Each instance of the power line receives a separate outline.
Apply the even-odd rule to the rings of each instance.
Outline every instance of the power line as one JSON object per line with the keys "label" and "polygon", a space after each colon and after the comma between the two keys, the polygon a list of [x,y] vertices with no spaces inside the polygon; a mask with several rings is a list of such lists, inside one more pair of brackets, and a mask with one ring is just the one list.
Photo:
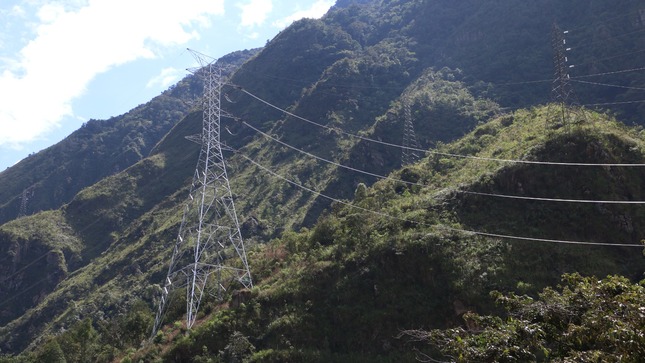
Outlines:
{"label": "power line", "polygon": [[1,285],[16,275],[25,270],[29,267],[36,263],[38,261],[44,258],[50,254],[51,253],[56,251],[56,249],[51,249],[39,257],[36,258],[21,268],[17,270],[11,274],[7,276],[1,281],[0,280],[0,285]]}
{"label": "power line", "polygon": [[[355,172],[385,180],[402,183],[407,185],[423,187],[427,187],[431,185],[420,183],[407,181],[378,174],[352,167],[321,157],[298,148],[280,140],[258,129],[247,122],[240,120],[243,125],[251,129],[265,137],[271,140],[295,151],[329,164]],[[606,204],[645,204],[645,201],[631,201],[609,200],[591,200],[571,199],[549,198],[521,196],[491,193],[465,191],[463,190],[454,190],[459,193],[493,197],[526,200],[552,202],[583,203]]]}
{"label": "power line", "polygon": [[[31,261],[29,263],[13,273],[0,282],[0,284],[4,283],[16,275],[32,265],[37,261],[56,251],[62,251],[63,247],[58,248],[53,248],[45,252],[45,253]],[[16,299],[16,297],[25,293],[49,278],[47,275],[45,277],[37,281],[28,287],[16,293],[10,298],[0,302],[0,307],[5,305],[9,302]],[[91,247],[82,249],[80,253],[88,254],[99,250],[104,247],[102,244],[98,244]],[[100,221],[100,217],[85,225],[82,229],[74,231],[74,233],[80,235],[92,226]],[[61,282],[68,280],[74,276],[76,271],[78,271],[88,266],[86,265],[69,273]],[[140,188],[144,188],[150,184],[155,183],[157,179],[149,181],[145,184],[140,186]],[[165,172],[158,176],[160,178],[168,174],[170,172]],[[31,216],[28,218],[36,218]],[[85,202],[86,205],[89,202]]]}
{"label": "power line", "polygon": [[635,87],[625,86],[610,84],[595,82],[586,81],[578,80],[573,79],[572,81],[577,83],[595,85],[602,86],[618,88],[628,89],[645,91],[645,88],[639,87]]}
{"label": "power line", "polygon": [[[15,293],[11,297],[0,302],[0,307],[4,306],[8,303],[14,300],[40,284],[41,283],[49,279],[50,277],[46,276],[40,279],[29,286]],[[45,253],[31,261],[29,263],[13,273],[0,282],[0,284],[4,283],[22,271],[31,266],[37,261],[44,258],[51,253],[58,251],[61,251],[65,248],[62,247],[58,248],[53,248],[45,252]],[[101,244],[97,244],[80,250],[79,253],[89,254],[100,250],[105,247]],[[85,225],[82,229],[74,231],[75,234],[80,235],[97,223],[102,219],[98,216],[94,221]],[[63,281],[68,281],[76,276],[76,272],[85,268],[90,265],[85,265],[71,272],[58,284],[56,286],[60,285]],[[158,179],[162,178],[170,173],[170,171],[165,171],[156,178],[140,186],[141,190],[142,189],[151,184],[156,183]],[[35,218],[33,215],[27,218]],[[90,202],[85,202],[82,204],[86,204]]]}
{"label": "power line", "polygon": [[[374,177],[384,179],[388,179],[405,183],[411,183],[402,180],[394,179],[377,174],[366,171],[341,164],[324,158],[310,153],[291,145],[276,138],[256,128],[245,121],[241,121],[242,124],[269,139],[293,150],[311,157],[329,164],[349,170],[357,172]],[[410,184],[416,184],[415,182]]]}
{"label": "power line", "polygon": [[[577,76],[571,76],[569,80],[579,83],[585,83],[619,88],[641,90],[645,90],[645,88],[632,87],[580,81],[578,79],[625,73],[645,70],[645,66],[640,68],[636,68],[624,70],[606,72]],[[554,79],[550,78],[548,79],[543,79],[524,81],[498,83],[490,82],[487,82],[494,86],[511,86],[546,83],[552,83]],[[333,84],[324,83],[325,87],[361,88],[364,89],[399,89],[401,88],[390,87],[360,86]],[[268,78],[272,78],[285,80],[300,84],[310,84],[303,80],[292,79],[290,78],[267,75],[262,75]],[[338,95],[334,93],[330,93],[323,90],[316,91],[321,94]],[[593,105],[615,105],[615,103],[607,103],[605,104],[590,104]],[[587,64],[592,62],[587,62],[576,65],[573,67]],[[257,72],[247,71],[247,72],[261,74]]]}
{"label": "power line", "polygon": [[[635,68],[623,70],[613,71],[604,72],[585,75],[575,76],[570,77],[571,80],[574,80],[582,78],[587,78],[601,76],[618,74],[625,73],[640,71],[645,70],[645,67],[641,67],[639,68]],[[495,86],[501,86],[520,85],[527,84],[544,83],[553,82],[552,78],[548,79],[544,79],[525,81],[512,82],[500,83],[488,82]]]}
{"label": "power line", "polygon": [[499,86],[518,85],[530,84],[543,83],[549,83],[553,81],[553,79],[539,79],[541,80],[524,81],[512,82],[498,83],[494,83],[488,82],[495,86]]}
{"label": "power line", "polygon": [[252,71],[246,69],[243,71],[262,77],[283,80],[287,81],[294,84],[308,85],[312,85],[317,83],[317,86],[323,86],[326,88],[332,88],[361,89],[387,89],[403,91],[406,87],[388,87],[378,86],[360,85],[346,84],[330,83],[326,81],[319,80],[309,81],[302,79],[297,79],[285,77],[276,76],[258,72]]}
{"label": "power line", "polygon": [[292,185],[316,195],[332,201],[341,204],[366,212],[388,218],[418,225],[429,227],[435,227],[442,228],[456,232],[479,235],[488,237],[501,238],[515,240],[530,241],[563,244],[585,245],[598,246],[625,247],[638,247],[643,248],[643,245],[637,244],[618,244],[606,242],[598,242],[578,241],[537,238],[499,234],[462,229],[454,228],[443,225],[437,226],[394,216],[381,212],[361,207],[345,201],[329,196],[300,184],[272,171],[243,154],[240,151],[234,150],[235,153],[266,172]]}
{"label": "power line", "polygon": [[492,197],[514,199],[524,200],[556,202],[575,203],[605,204],[623,204],[640,205],[645,204],[645,201],[635,201],[613,200],[597,200],[575,199],[546,198],[538,197],[521,196],[491,193],[478,192],[459,190],[455,192],[466,194],[485,196]]}
{"label": "power line", "polygon": [[347,132],[337,128],[326,126],[290,112],[263,99],[257,96],[240,86],[232,85],[251,97],[268,106],[295,118],[330,131],[339,133],[366,141],[387,146],[421,152],[434,155],[449,157],[469,159],[483,161],[488,161],[537,165],[569,166],[594,167],[645,167],[643,163],[634,164],[626,163],[589,163],[567,162],[558,162],[538,161],[481,157],[470,155],[464,155],[427,150],[417,148],[405,147],[401,145],[373,139],[363,136]]}
{"label": "power line", "polygon": [[593,64],[599,63],[604,61],[622,57],[639,53],[641,53],[645,52],[645,49],[640,49],[642,50],[634,51],[630,52],[603,58],[599,59],[596,59],[582,63],[575,64],[571,65],[572,69],[574,67],[579,67],[584,65]]}
{"label": "power line", "polygon": [[640,67],[638,68],[627,69],[625,70],[611,71],[605,72],[579,76],[571,77],[573,79],[585,78],[592,77],[609,75],[632,72],[641,71],[645,70],[645,67]]}
{"label": "power line", "polygon": [[562,244],[585,245],[599,246],[632,247],[643,247],[643,245],[635,244],[616,244],[605,242],[572,241],[570,240],[559,240],[538,238],[518,236],[499,234],[476,231],[453,228],[443,225],[439,228],[444,228],[452,231],[483,236],[496,238],[513,239],[517,240],[554,243]]}
{"label": "power line", "polygon": [[612,22],[619,19],[629,16],[633,14],[637,14],[641,11],[639,10],[632,10],[632,11],[607,19],[604,20],[599,22],[577,26],[578,27],[569,28],[569,31],[573,32],[579,30],[579,29],[590,28],[597,28],[599,24],[600,25]]}
{"label": "power line", "polygon": [[603,43],[610,39],[614,39],[621,38],[626,36],[635,34],[643,32],[645,32],[645,29],[640,29],[635,31],[634,31],[606,37],[604,39],[600,40],[593,40],[589,42],[587,42],[577,43],[577,45],[573,47],[571,47],[572,50],[576,50],[582,48],[586,48],[592,45],[596,44]]}
{"label": "power line", "polygon": [[583,106],[600,106],[619,105],[630,104],[641,103],[645,102],[645,100],[636,100],[634,101],[623,101],[604,103],[586,104]]}

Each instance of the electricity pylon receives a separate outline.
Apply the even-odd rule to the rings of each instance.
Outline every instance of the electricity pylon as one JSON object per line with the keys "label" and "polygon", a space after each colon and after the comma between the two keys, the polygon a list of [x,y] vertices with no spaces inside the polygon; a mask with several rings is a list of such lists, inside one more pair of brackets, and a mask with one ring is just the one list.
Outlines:
{"label": "electricity pylon", "polygon": [[405,97],[403,100],[404,120],[402,159],[401,164],[404,166],[417,162],[420,158],[419,153],[415,150],[420,148],[416,138],[413,123],[411,109],[411,101],[409,97]]}
{"label": "electricity pylon", "polygon": [[27,215],[27,209],[29,200],[33,197],[34,193],[34,190],[35,186],[33,185],[23,190],[21,197],[21,201],[19,211],[18,217],[22,217]]}
{"label": "electricity pylon", "polygon": [[[575,66],[568,64],[568,58],[566,54],[571,48],[567,47],[565,36],[569,31],[563,31],[554,23],[552,29],[552,45],[554,56],[554,76],[551,93],[552,103],[559,105],[558,112],[548,112],[548,123],[555,125],[559,124],[568,128],[572,108],[571,106],[575,101],[575,94],[571,82],[569,70]],[[586,114],[581,110],[583,118],[586,118]]]}
{"label": "electricity pylon", "polygon": [[252,288],[252,281],[239,223],[235,209],[220,140],[220,121],[223,114],[221,107],[221,91],[223,84],[222,68],[202,54],[190,50],[202,67],[192,72],[197,76],[202,77],[204,82],[203,111],[203,126],[202,135],[191,138],[202,145],[188,200],[186,205],[163,288],[153,329],[153,337],[161,326],[169,300],[171,292],[185,283],[187,304],[186,311],[186,323],[188,330],[194,325],[203,295],[215,292],[219,299],[230,283],[239,282],[246,288]]}

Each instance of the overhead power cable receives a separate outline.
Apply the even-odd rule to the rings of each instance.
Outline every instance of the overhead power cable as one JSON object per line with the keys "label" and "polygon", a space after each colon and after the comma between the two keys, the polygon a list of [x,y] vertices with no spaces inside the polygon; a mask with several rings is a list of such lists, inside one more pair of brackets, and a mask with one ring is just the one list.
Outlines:
{"label": "overhead power cable", "polygon": [[[638,68],[634,68],[622,70],[604,72],[585,75],[575,76],[570,77],[571,80],[574,80],[582,78],[586,78],[617,74],[634,72],[641,71],[645,70],[645,67]],[[527,84],[544,83],[553,82],[552,78],[544,79],[524,81],[513,82],[499,83],[489,82],[496,86],[519,85]]]}
{"label": "overhead power cable", "polygon": [[599,59],[596,59],[582,63],[574,64],[569,67],[578,67],[589,64],[596,64],[604,61],[622,57],[639,53],[641,53],[645,52],[645,48],[640,50],[634,51],[620,54],[612,56]]}
{"label": "overhead power cable", "polygon": [[645,163],[637,163],[633,164],[627,163],[590,163],[568,162],[560,162],[538,161],[511,159],[503,159],[487,157],[481,157],[470,155],[463,155],[409,147],[405,147],[401,145],[373,139],[344,131],[338,128],[330,127],[313,121],[288,111],[265,100],[257,96],[240,86],[232,85],[251,97],[268,106],[282,112],[287,115],[327,130],[335,132],[366,141],[391,147],[421,152],[441,156],[468,159],[483,161],[489,161],[509,163],[540,165],[569,166],[594,167],[645,167]]}
{"label": "overhead power cable", "polygon": [[645,88],[639,87],[624,86],[611,84],[602,83],[596,82],[584,81],[580,80],[572,79],[573,82],[593,85],[610,87],[628,89],[645,91]]}
{"label": "overhead power cable", "polygon": [[262,170],[273,176],[301,189],[334,202],[345,205],[358,210],[388,218],[418,225],[434,228],[441,228],[455,232],[478,235],[488,237],[527,241],[562,244],[601,246],[622,247],[643,247],[643,245],[637,244],[621,244],[605,242],[576,241],[539,238],[499,234],[454,228],[443,225],[437,226],[394,216],[381,212],[361,207],[345,201],[326,195],[287,178],[265,167],[237,150],[232,150],[237,154]]}
{"label": "overhead power cable", "polygon": [[516,85],[532,84],[539,83],[549,83],[553,82],[553,79],[539,79],[541,80],[521,81],[516,82],[496,83],[491,83],[495,86],[499,86]]}
{"label": "overhead power cable", "polygon": [[[607,40],[620,38],[631,35],[644,32],[645,30],[645,29],[640,29],[638,30],[619,34],[611,36],[603,37],[603,39],[601,40],[594,40],[586,42],[580,42],[582,43],[576,42],[575,46],[571,47],[571,49],[576,50],[582,48],[587,48],[596,44],[601,44],[607,42]],[[572,33],[571,30],[570,33]]]}
{"label": "overhead power cable", "polygon": [[[355,172],[374,177],[384,180],[388,180],[413,186],[428,187],[429,185],[421,183],[407,181],[374,173],[342,164],[313,154],[291,145],[276,138],[262,131],[243,120],[237,119],[245,126],[265,137],[277,143],[300,153],[329,164]],[[553,202],[582,203],[607,204],[645,204],[645,201],[632,201],[610,200],[592,200],[570,199],[548,198],[521,196],[479,192],[475,192],[460,190],[455,190],[456,193],[469,194],[501,198],[505,198],[525,200]]]}
{"label": "overhead power cable", "polygon": [[276,173],[260,164],[245,155],[238,150],[232,150],[238,155],[250,162],[264,171],[286,182],[306,191],[329,200],[345,205],[350,206],[356,209],[366,212],[394,219],[405,222],[420,224],[420,223],[412,221],[402,218],[392,216],[382,212],[374,211],[369,209],[354,205],[348,202],[337,199],[326,195],[322,193],[307,187],[301,184],[291,180],[281,175]]}
{"label": "overhead power cable", "polygon": [[388,179],[401,182],[410,184],[421,185],[421,184],[412,183],[408,182],[402,180],[394,179],[377,174],[366,171],[341,164],[315,155],[291,145],[280,140],[262,131],[251,125],[245,121],[241,121],[242,124],[269,139],[293,150],[311,157],[329,164],[374,177],[384,179]]}
{"label": "overhead power cable", "polygon": [[586,78],[600,76],[610,75],[617,74],[634,72],[641,71],[645,70],[645,67],[641,67],[637,68],[634,68],[622,70],[612,71],[605,72],[592,74],[576,76],[574,77],[570,77],[573,79]]}
{"label": "overhead power cable", "polygon": [[46,252],[40,256],[34,259],[26,265],[7,276],[6,276],[0,281],[0,285],[4,284],[7,281],[16,275],[25,270],[50,254],[56,251],[55,249],[51,249]]}
{"label": "overhead power cable", "polygon": [[614,102],[602,103],[586,104],[582,106],[600,106],[619,105],[630,104],[641,103],[645,102],[645,100],[636,100],[634,101],[620,101]]}
{"label": "overhead power cable", "polygon": [[572,32],[575,31],[586,28],[590,28],[597,29],[599,25],[606,24],[622,18],[624,18],[633,14],[637,14],[640,10],[633,10],[626,13],[597,22],[589,24],[586,24],[567,29]]}
{"label": "overhead power cable", "polygon": [[501,198],[526,200],[554,202],[577,203],[602,204],[624,204],[641,205],[645,204],[645,201],[636,201],[614,200],[601,200],[571,199],[549,198],[535,197],[523,196],[489,193],[458,190],[456,191],[459,193]]}
{"label": "overhead power cable", "polygon": [[[39,260],[45,258],[48,254],[63,250],[63,247],[53,248],[47,251],[24,266],[4,278],[0,283],[2,284],[21,272],[34,265]],[[45,276],[20,291],[15,293],[9,298],[0,301],[0,307],[4,306],[10,302],[16,299],[50,278],[49,276]],[[90,247],[84,248],[83,252],[87,254],[92,254],[104,248],[101,244],[97,244]],[[74,232],[79,235],[80,235],[95,224],[100,222],[101,218],[98,217],[90,223],[85,225],[82,229]],[[150,183],[155,183],[158,178],[162,178],[171,172],[165,171],[158,176],[159,177],[151,180],[145,184],[140,186],[140,188],[146,188]],[[59,284],[72,278],[77,275],[74,273],[70,273]],[[85,265],[75,271],[78,271],[90,265]],[[87,201],[83,204],[89,203]]]}
{"label": "overhead power cable", "polygon": [[570,240],[559,240],[538,238],[517,236],[492,233],[468,230],[453,228],[446,226],[441,226],[441,227],[451,231],[477,235],[496,238],[500,238],[518,240],[540,242],[563,244],[581,245],[604,246],[627,247],[643,247],[643,245],[633,244],[616,244],[605,242],[572,241]]}

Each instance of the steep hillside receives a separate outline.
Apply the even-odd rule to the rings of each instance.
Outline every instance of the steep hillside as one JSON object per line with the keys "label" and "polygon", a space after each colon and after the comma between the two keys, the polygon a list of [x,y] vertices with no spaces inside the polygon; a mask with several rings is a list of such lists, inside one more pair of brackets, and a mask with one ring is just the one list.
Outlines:
{"label": "steep hillside", "polygon": [[[44,327],[60,315],[73,320],[82,312],[69,311],[78,299],[84,300],[87,294],[111,291],[108,282],[123,284],[129,281],[123,275],[141,278],[141,270],[146,271],[145,279],[156,281],[149,273],[159,272],[163,267],[159,261],[165,257],[164,243],[159,243],[159,237],[153,231],[159,227],[166,233],[161,240],[166,243],[172,240],[181,216],[173,215],[180,212],[184,188],[189,180],[200,148],[183,137],[198,132],[202,113],[194,113],[175,127],[173,132],[156,147],[154,154],[120,173],[105,179],[80,193],[65,207],[55,212],[44,212],[0,226],[2,233],[3,258],[4,278],[2,282],[2,296],[13,296],[3,301],[3,323],[13,320],[28,309],[37,306],[19,319],[3,327],[3,350],[21,348],[28,342],[23,339],[35,331],[44,331]],[[101,305],[91,307],[85,302],[85,313],[108,312],[128,298],[118,299],[101,297],[94,302]],[[162,228],[152,223],[159,208],[165,216],[170,213],[176,220],[159,219],[168,224]],[[140,283],[135,290],[122,285],[110,293],[143,294]],[[53,278],[51,271],[57,271]]]}
{"label": "steep hillside", "polygon": [[[512,0],[489,2],[470,0],[456,2],[447,0],[413,1],[338,1],[335,12],[329,12],[326,21],[341,25],[353,38],[368,46],[379,42],[384,38],[408,40],[409,48],[424,66],[459,68],[474,82],[482,81],[494,83],[495,100],[506,106],[525,106],[549,100],[550,80],[553,76],[551,40],[552,24],[557,23],[562,30],[567,30],[568,57],[575,88],[582,104],[642,100],[637,90],[623,87],[641,87],[644,80],[639,56],[645,46],[645,8],[639,0],[608,1],[604,0],[579,0],[569,1],[545,0],[526,2]],[[611,105],[632,122],[642,122],[643,104],[638,102],[625,105]],[[621,72],[634,69],[638,71]]]}
{"label": "steep hillside", "polygon": [[[570,166],[512,163],[487,159],[613,164],[617,163],[642,164],[645,160],[645,137],[640,129],[629,129],[604,115],[588,113],[589,120],[569,129],[546,129],[545,124],[546,107],[515,112],[482,125],[457,142],[443,146],[421,162],[391,174],[390,178],[358,192],[354,202],[336,202],[332,212],[320,220],[312,229],[285,233],[282,237],[258,248],[252,255],[257,285],[241,306],[235,298],[222,307],[209,300],[212,316],[187,336],[174,336],[181,327],[171,326],[156,338],[157,344],[131,357],[151,359],[160,355],[167,361],[181,361],[196,356],[226,359],[233,346],[246,347],[239,353],[255,361],[415,361],[416,356],[405,339],[396,338],[402,330],[452,327],[460,324],[462,314],[468,311],[488,313],[497,311],[489,294],[492,289],[532,294],[559,281],[561,274],[575,272],[600,277],[618,273],[638,280],[645,269],[640,242],[645,233],[639,226],[645,223],[645,211],[641,205],[618,206],[600,202],[583,205],[572,202],[524,200],[467,194],[484,192],[514,196],[594,200],[642,200],[644,167]],[[482,233],[506,234],[529,240],[485,237]],[[476,158],[454,158],[447,154],[472,156]],[[570,244],[565,241],[589,242],[585,244]]]}
{"label": "steep hillside", "polygon": [[[575,48],[586,67],[575,67],[580,76],[614,70],[640,69],[638,62],[621,54],[637,52],[645,46],[639,36],[645,28],[639,17],[641,6],[635,1],[622,1],[620,10],[604,1],[564,3],[547,0],[528,4],[511,1],[488,3],[477,2],[409,1],[339,2],[322,20],[300,20],[281,33],[258,55],[233,76],[231,82],[248,93],[230,90],[234,103],[225,106],[230,112],[285,143],[324,158],[356,167],[368,164],[375,173],[387,173],[399,166],[400,152],[362,143],[355,138],[335,138],[336,134],[350,133],[370,135],[389,143],[402,143],[402,99],[411,99],[417,133],[423,148],[458,138],[504,106],[531,105],[548,100],[552,72],[551,29],[554,19],[575,32],[581,42],[594,45]],[[247,146],[255,161],[311,183],[337,197],[350,197],[359,182],[374,182],[369,178],[350,176],[335,167],[314,165],[296,157],[297,153],[263,137],[264,143],[257,141],[258,133],[238,124],[228,126],[235,136],[224,135],[227,143],[237,148]],[[278,228],[311,224],[329,203],[281,190],[273,191],[280,205],[286,206],[284,211],[264,207],[266,188],[257,193],[253,188],[243,195],[256,209],[252,211],[264,234],[276,230],[276,225],[265,216],[279,216]],[[635,98],[629,88],[592,85],[586,82],[620,85],[639,84],[643,72],[622,72],[594,78],[581,78],[574,83],[582,103],[611,103]],[[639,102],[614,109],[631,122],[641,122],[644,114],[637,109]],[[595,55],[607,52],[608,46],[622,53],[610,62]],[[242,177],[255,175],[252,167],[242,167]],[[299,117],[288,116],[276,108],[292,112]],[[588,67],[588,59],[598,60],[593,68]],[[619,41],[605,44],[614,35]],[[247,185],[257,185],[253,180],[247,180]],[[292,214],[294,208],[303,213]]]}
{"label": "steep hillside", "polygon": [[0,173],[0,177],[3,187],[0,191],[0,220],[5,222],[19,216],[22,196],[26,189],[28,199],[24,212],[29,215],[41,210],[56,209],[68,202],[82,189],[110,175],[120,172],[145,157],[160,138],[166,134],[170,128],[187,114],[189,107],[186,102],[198,96],[200,87],[188,78],[177,86],[147,103],[123,115],[104,121],[90,120],[81,128],[56,145],[30,156],[14,166]]}
{"label": "steep hillside", "polygon": [[[573,82],[580,103],[612,107],[631,123],[643,120],[643,103],[639,93],[644,79],[638,55],[645,46],[643,7],[638,0],[621,0],[617,3],[604,0],[579,0],[567,2],[544,0],[529,3],[510,0],[488,3],[472,0],[458,2],[410,0],[380,1],[339,1],[322,20],[304,20],[296,23],[281,33],[234,77],[234,83],[283,108],[297,107],[304,117],[313,117],[325,122],[340,120],[349,130],[358,131],[370,128],[376,116],[382,115],[407,87],[430,68],[461,70],[463,79],[475,97],[485,96],[506,107],[531,105],[548,100],[552,73],[551,28],[554,21],[568,31]],[[102,122],[92,121],[61,143],[30,157],[0,174],[0,221],[12,220],[20,214],[59,208],[84,187],[125,168],[147,155],[154,144],[189,111],[183,101],[194,98],[198,88],[191,77],[173,89],[124,115]],[[261,121],[270,129],[284,115],[242,98],[236,105],[228,105],[233,114]],[[241,52],[226,60],[240,64],[256,52]],[[229,141],[236,146],[244,145],[251,135],[248,131]],[[310,140],[297,132],[288,139],[303,144]],[[21,211],[23,195],[28,202]],[[442,135],[431,135],[434,143]],[[331,150],[325,144],[320,149]]]}
{"label": "steep hillside", "polygon": [[[57,144],[30,156],[13,166],[0,173],[0,224],[24,215],[30,215],[43,210],[57,209],[69,201],[82,189],[106,177],[120,172],[147,156],[160,139],[177,123],[189,113],[191,102],[202,95],[201,83],[198,78],[188,76],[165,92],[145,104],[141,105],[122,115],[105,120],[90,120],[79,129]],[[238,66],[255,54],[257,50],[235,52],[224,57],[220,61]]]}
{"label": "steep hillside", "polygon": [[[154,149],[151,156],[120,173],[105,179],[93,186],[82,191],[56,214],[64,218],[67,235],[81,240],[81,246],[75,252],[74,257],[59,262],[60,269],[70,273],[69,279],[59,286],[61,279],[47,283],[45,269],[25,277],[21,270],[45,262],[37,252],[65,250],[62,246],[48,247],[51,242],[44,238],[33,237],[29,245],[9,234],[2,242],[8,248],[4,258],[8,262],[2,291],[8,294],[17,293],[29,297],[28,302],[13,299],[7,303],[4,323],[10,321],[34,306],[38,307],[4,328],[13,335],[5,347],[13,347],[14,342],[24,343],[22,336],[32,330],[39,331],[50,318],[62,313],[69,307],[64,301],[76,298],[92,300],[85,306],[93,306],[90,311],[114,310],[105,305],[107,300],[99,296],[81,297],[109,287],[108,281],[130,274],[131,270],[115,271],[113,266],[145,266],[146,275],[135,284],[139,290],[142,283],[155,285],[161,280],[172,241],[177,230],[184,196],[197,158],[198,147],[183,138],[199,132],[201,125],[201,114],[195,113],[178,124]],[[244,234],[248,242],[265,242],[267,237],[301,224],[306,214],[315,222],[321,206],[313,207],[316,196],[262,177],[263,171],[243,158],[231,155],[231,163],[235,177],[232,181]],[[289,177],[311,178],[308,183],[322,189],[334,182],[333,175],[343,169],[323,165],[315,159],[303,159],[293,150],[259,136],[242,149],[243,153]],[[427,90],[434,87],[444,91],[434,102],[441,105],[440,99],[453,99],[455,105],[443,107],[449,110],[442,122],[447,122],[450,112],[458,113],[461,108],[473,107],[475,100],[460,82],[443,80],[451,74],[448,70],[429,78],[419,90]],[[12,230],[17,229],[47,215],[39,214],[32,217],[19,219],[5,226]],[[116,256],[104,253],[114,247],[118,252],[124,243],[134,249],[147,248],[136,253]],[[9,249],[17,246],[34,251],[32,255],[15,258]],[[434,104],[420,92],[418,108],[431,112]],[[172,221],[158,221],[153,213],[159,208],[172,215]],[[350,151],[353,140],[335,140],[327,135],[327,147],[333,143],[345,144]],[[386,172],[397,165],[399,155],[388,155],[395,160],[380,168]],[[357,181],[347,178],[344,184],[335,182],[345,188],[355,188]],[[466,123],[473,126],[477,121],[476,116],[463,116]],[[129,285],[124,291],[136,292],[135,296],[142,298],[140,291]],[[345,160],[347,156],[339,153],[336,160]],[[341,195],[344,189],[338,188],[334,195]],[[325,135],[325,130],[320,128],[319,135]],[[149,226],[154,219],[156,228]],[[136,254],[143,260],[136,262]],[[144,299],[152,299],[150,292]],[[172,203],[163,200],[171,197]],[[149,247],[156,240],[154,248]],[[45,298],[53,290],[53,295]]]}
{"label": "steep hillside", "polygon": [[[611,103],[630,100],[643,81],[636,57],[614,58],[611,53],[634,54],[644,47],[638,35],[645,27],[639,1],[514,1],[379,0],[375,1],[339,1],[323,19],[296,21],[245,62],[228,80],[224,89],[223,108],[236,118],[222,121],[222,140],[237,151],[226,156],[235,200],[246,240],[255,248],[249,257],[259,284],[245,305],[233,299],[230,311],[209,300],[203,312],[215,314],[192,335],[173,341],[179,326],[168,327],[150,350],[137,353],[177,360],[204,354],[206,359],[240,346],[257,349],[255,360],[355,360],[401,356],[405,344],[393,338],[399,329],[441,327],[456,323],[458,313],[470,309],[489,311],[493,307],[486,294],[491,288],[532,292],[557,281],[562,272],[640,276],[643,264],[637,248],[567,245],[526,240],[489,239],[483,233],[565,240],[637,244],[642,238],[643,211],[636,205],[542,201],[494,196],[481,193],[565,199],[642,200],[642,168],[562,167],[447,157],[450,153],[512,159],[614,163],[643,163],[643,138],[639,130],[628,129],[603,114],[588,113],[588,119],[578,118],[567,128],[546,128],[547,108],[537,107],[495,117],[510,106],[531,105],[548,100],[551,70],[550,31],[554,19],[580,37],[581,76],[618,71],[605,78],[590,78],[602,91],[582,88],[583,103]],[[201,131],[201,113],[190,113],[182,101],[198,92],[198,81],[190,77],[152,102],[114,120],[91,122],[64,141],[0,174],[0,220],[9,221],[18,216],[21,193],[35,184],[27,215],[40,209],[54,209],[0,225],[0,293],[7,298],[0,301],[0,348],[4,353],[35,349],[50,339],[50,353],[82,345],[84,354],[109,361],[143,339],[160,288],[199,150],[184,137]],[[403,142],[404,102],[409,104],[420,147],[438,150],[419,163],[399,170],[402,149],[389,146]],[[625,120],[645,123],[640,103],[616,110]],[[168,316],[179,321],[182,307],[179,301]],[[394,178],[365,187],[393,171]],[[353,197],[360,209],[342,205]],[[94,339],[81,345],[79,336]]]}
{"label": "steep hillside", "polygon": [[[539,165],[447,157],[456,154],[486,158],[591,163],[645,163],[645,139],[640,130],[630,129],[604,115],[588,113],[590,120],[569,129],[545,129],[546,107],[505,115],[481,126],[455,143],[444,145],[421,162],[396,172],[371,188],[360,187],[352,204],[339,203],[310,230],[284,233],[281,238],[254,248],[250,254],[256,287],[241,305],[230,300],[231,310],[207,298],[203,312],[214,315],[187,337],[173,338],[180,326],[174,325],[156,339],[160,345],[147,348],[134,357],[163,355],[168,362],[201,355],[215,357],[237,338],[252,344],[257,361],[293,360],[342,361],[361,359],[375,361],[406,357],[412,362],[414,355],[397,336],[402,329],[437,328],[456,325],[464,311],[490,312],[496,310],[487,294],[491,289],[532,293],[557,281],[562,273],[578,271],[583,274],[601,276],[617,273],[639,279],[645,267],[639,244],[645,233],[638,226],[645,224],[645,213],[640,206],[613,206],[595,202],[585,209],[573,202],[519,200],[468,194],[481,192],[532,197],[599,200],[641,200],[643,168]],[[2,329],[4,348],[20,349],[30,331],[53,332],[89,317],[100,332],[94,344],[112,357],[124,346],[106,338],[123,327],[109,325],[111,320],[127,319],[131,305],[153,300],[159,290],[155,286],[163,277],[167,255],[181,217],[182,192],[154,197],[161,202],[144,214],[121,212],[129,227],[116,235],[112,245],[89,265],[69,275],[39,306]],[[171,140],[164,140],[157,154],[127,170],[122,176],[79,194],[98,201],[104,188],[123,189],[119,184],[153,168],[158,176],[186,161],[172,159]],[[626,244],[638,247],[621,247],[568,244],[486,237],[478,232],[533,238]],[[116,205],[138,198],[145,188],[133,188],[127,198],[115,198]],[[70,241],[57,247],[63,255],[83,250]],[[267,183],[286,183],[261,170],[257,173]],[[181,300],[170,312],[169,319],[181,319]],[[137,336],[142,340],[148,330],[143,326]],[[194,130],[185,129],[172,135],[190,134]],[[172,349],[164,353],[159,349],[171,343]],[[149,305],[146,315],[149,323],[152,315]],[[556,179],[546,169],[557,170]],[[152,167],[152,160],[165,160]]]}

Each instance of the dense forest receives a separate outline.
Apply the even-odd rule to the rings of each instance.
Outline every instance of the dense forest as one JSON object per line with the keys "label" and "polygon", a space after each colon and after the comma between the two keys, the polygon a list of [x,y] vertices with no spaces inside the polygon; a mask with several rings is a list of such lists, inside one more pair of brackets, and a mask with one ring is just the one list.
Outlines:
{"label": "dense forest", "polygon": [[[346,362],[440,361],[444,362],[579,361],[637,362],[645,350],[643,302],[645,211],[640,202],[645,200],[645,106],[641,95],[645,77],[638,53],[645,49],[645,6],[635,0],[501,1],[391,0],[365,1],[339,0],[323,18],[298,20],[258,50],[236,52],[217,61],[235,66],[222,90],[222,107],[234,118],[222,118],[226,163],[254,283],[252,290],[231,284],[222,300],[205,295],[194,328],[186,328],[186,289],[177,288],[160,331],[149,337],[201,147],[185,138],[202,132],[201,78],[190,76],[146,104],[111,120],[92,120],[63,141],[0,173],[0,355],[0,362],[179,362]],[[553,25],[567,30],[569,83],[574,91],[564,103],[551,103],[554,68]],[[405,119],[412,123],[418,147],[413,163],[402,163]]]}

